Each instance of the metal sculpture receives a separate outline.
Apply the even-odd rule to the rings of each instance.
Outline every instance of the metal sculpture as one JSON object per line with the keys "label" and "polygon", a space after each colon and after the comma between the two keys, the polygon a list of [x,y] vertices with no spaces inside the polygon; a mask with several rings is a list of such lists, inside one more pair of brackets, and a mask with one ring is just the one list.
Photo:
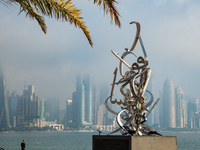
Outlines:
{"label": "metal sculpture", "polygon": [[[119,126],[119,128],[108,134],[112,134],[121,130],[123,133],[121,134],[141,135],[139,136],[146,135],[150,135],[154,134],[161,135],[150,126],[144,124],[150,114],[157,103],[158,103],[159,99],[156,101],[150,110],[148,108],[153,102],[153,96],[151,92],[146,90],[150,78],[151,72],[150,68],[148,66],[148,60],[146,52],[140,35],[140,24],[135,21],[129,24],[136,24],[137,30],[134,42],[130,50],[127,47],[121,57],[113,50],[110,51],[120,60],[119,67],[119,72],[122,77],[117,83],[116,80],[118,69],[117,67],[114,72],[114,77],[111,90],[110,96],[106,99],[105,104],[107,110],[116,115],[116,120]],[[121,84],[120,91],[123,96],[124,96],[124,100],[116,100],[118,99],[113,100],[113,94],[115,85],[118,85]],[[139,43],[140,42],[142,50],[144,57],[140,56],[138,57],[133,51],[139,39]],[[122,110],[118,113],[111,109],[108,105],[109,99],[112,104],[123,105]],[[131,54],[135,57],[137,61],[130,65],[125,61],[125,57],[130,54]],[[146,92],[152,97],[148,102],[144,94]],[[129,70],[123,73],[123,64],[127,66]],[[121,123],[123,119],[125,123]],[[125,93],[125,88],[127,88]]]}

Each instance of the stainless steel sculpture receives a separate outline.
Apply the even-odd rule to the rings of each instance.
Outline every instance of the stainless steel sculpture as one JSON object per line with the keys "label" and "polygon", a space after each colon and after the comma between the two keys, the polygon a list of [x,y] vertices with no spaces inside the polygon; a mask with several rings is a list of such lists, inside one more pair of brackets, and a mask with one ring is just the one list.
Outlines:
{"label": "stainless steel sculpture", "polygon": [[[119,67],[119,72],[122,77],[117,83],[116,80],[118,68],[115,69],[114,73],[114,77],[111,90],[110,96],[106,99],[105,104],[107,110],[116,115],[116,120],[119,126],[119,128],[108,134],[112,134],[121,130],[123,131],[123,134],[140,135],[140,136],[145,135],[150,135],[154,134],[161,135],[156,132],[153,128],[149,126],[144,124],[144,123],[155,106],[158,103],[159,99],[153,105],[149,111],[148,107],[153,104],[153,96],[151,92],[146,90],[150,78],[151,72],[150,68],[148,66],[148,60],[147,56],[140,34],[140,24],[135,21],[129,24],[136,24],[137,30],[136,34],[135,39],[131,48],[132,49],[125,48],[125,52],[123,53],[121,57],[114,51],[112,49],[112,53],[120,60]],[[114,90],[115,85],[120,85],[121,83],[120,92],[124,96],[124,100],[116,100],[118,99],[113,100],[113,96]],[[144,57],[140,56],[138,57],[133,51],[139,39],[139,43],[140,42],[142,50]],[[111,109],[108,105],[109,99],[112,104],[123,105],[122,110],[118,113]],[[125,61],[125,56],[132,54],[137,61],[130,65]],[[152,97],[148,102],[144,94],[146,92]],[[128,67],[128,71],[123,74],[123,64]],[[121,123],[123,119],[124,123]],[[127,88],[125,93],[125,88]]]}

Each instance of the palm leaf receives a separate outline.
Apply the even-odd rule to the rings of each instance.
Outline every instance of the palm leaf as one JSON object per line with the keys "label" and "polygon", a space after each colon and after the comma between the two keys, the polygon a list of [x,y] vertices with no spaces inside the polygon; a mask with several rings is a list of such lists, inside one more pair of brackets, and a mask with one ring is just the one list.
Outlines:
{"label": "palm leaf", "polygon": [[47,29],[47,27],[44,21],[44,18],[41,16],[36,12],[35,12],[33,8],[30,4],[30,3],[24,0],[16,0],[15,2],[19,3],[21,8],[20,12],[19,13],[23,12],[22,11],[26,12],[26,16],[28,16],[32,19],[36,19],[42,30],[46,35]]}
{"label": "palm leaf", "polygon": [[120,15],[116,7],[115,8],[115,4],[118,4],[118,2],[114,0],[94,0],[94,4],[97,4],[98,7],[103,6],[104,11],[106,14],[110,13],[111,21],[112,23],[114,17],[115,23],[115,25],[120,28],[121,27],[121,23],[119,19]]}
{"label": "palm leaf", "polygon": [[52,18],[53,17],[58,20],[67,21],[74,24],[75,27],[79,27],[83,31],[89,42],[92,47],[93,45],[89,30],[88,29],[86,25],[85,27],[85,22],[83,21],[84,17],[81,17],[82,14],[80,10],[75,7],[72,3],[71,0],[66,0],[68,1],[62,0],[30,0],[30,3],[34,6],[37,11],[43,13],[41,14],[46,15]]}
{"label": "palm leaf", "polygon": [[71,1],[71,0],[28,0],[6,0],[10,3],[19,3],[21,7],[21,11],[20,12],[24,11],[26,12],[26,16],[28,16],[32,19],[36,19],[44,33],[46,33],[46,26],[44,20],[45,19],[41,16],[40,15],[48,16],[51,18],[53,18],[54,16],[55,19],[69,22],[72,24],[73,23],[75,27],[79,27],[84,33],[87,38],[90,45],[93,46],[93,45],[89,30],[88,29],[86,25],[85,27],[85,23],[83,20],[84,18],[80,16],[82,15],[81,11],[74,6]]}

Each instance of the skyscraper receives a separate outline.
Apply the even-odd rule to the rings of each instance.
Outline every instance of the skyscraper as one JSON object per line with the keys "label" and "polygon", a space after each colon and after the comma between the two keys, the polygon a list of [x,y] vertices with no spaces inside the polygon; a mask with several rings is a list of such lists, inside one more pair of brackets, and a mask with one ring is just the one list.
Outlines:
{"label": "skyscraper", "polygon": [[28,90],[24,89],[23,91],[23,95],[18,97],[17,110],[17,120],[16,118],[17,123],[17,127],[24,127],[39,126],[40,109],[39,106],[40,102],[39,101],[39,96],[38,98],[37,93],[34,93],[34,87],[33,85],[29,85],[28,88]]}
{"label": "skyscraper", "polygon": [[44,99],[40,99],[40,120],[45,120],[46,116],[46,100]]}
{"label": "skyscraper", "polygon": [[168,79],[164,81],[163,90],[163,127],[168,127],[175,128],[176,126],[176,120],[175,103],[175,95],[173,82],[168,78]]}
{"label": "skyscraper", "polygon": [[49,112],[49,116],[47,121],[55,121],[55,119],[58,123],[59,119],[59,99],[57,98],[49,98],[51,99],[47,99],[46,102],[46,107],[47,105],[46,110],[48,114]]}
{"label": "skyscraper", "polygon": [[91,82],[91,76],[89,74],[85,74],[87,75],[84,75],[83,80],[83,84],[85,88],[85,121],[88,122],[92,122],[92,91],[91,87],[92,89]]}
{"label": "skyscraper", "polygon": [[6,83],[2,68],[1,67],[0,65],[0,128],[9,127],[10,127],[10,121],[9,112],[8,101],[7,92]]}
{"label": "skyscraper", "polygon": [[163,91],[161,90],[160,89],[159,94],[160,99],[158,104],[159,110],[159,123],[160,127],[163,127]]}
{"label": "skyscraper", "polygon": [[175,93],[176,109],[176,127],[184,127],[185,125],[185,104],[184,93],[182,89],[181,90],[180,86],[176,88],[175,89]]}
{"label": "skyscraper", "polygon": [[67,127],[71,127],[73,118],[73,112],[72,114],[73,111],[73,107],[72,109],[73,104],[72,106],[73,102],[72,100],[67,100],[66,103],[66,107],[65,122],[65,126]]}
{"label": "skyscraper", "polygon": [[[99,106],[100,104],[102,110],[103,105],[105,108],[105,101],[109,96],[110,92],[109,94],[110,90],[108,85],[101,85],[100,88],[100,103]],[[111,113],[110,114],[106,108],[104,114],[103,112],[104,117],[103,118],[103,123],[104,121],[103,125],[110,125],[110,120],[109,122],[110,118],[109,120],[109,114],[113,115]],[[112,108],[112,106],[109,102],[108,106]]]}
{"label": "skyscraper", "polygon": [[16,127],[16,110],[17,112],[16,108],[17,108],[18,94],[17,95],[16,91],[13,91],[11,94],[10,98],[9,99],[9,103],[10,117],[10,122],[12,127]]}
{"label": "skyscraper", "polygon": [[91,79],[90,75],[86,75],[85,74],[84,79],[82,74],[77,74],[76,77],[76,90],[73,94],[72,96],[73,106],[73,123],[72,121],[73,127],[77,128],[78,127],[82,127],[86,125],[91,125],[92,123],[92,96],[91,83]]}
{"label": "skyscraper", "polygon": [[188,127],[192,129],[194,128],[194,129],[198,127],[199,127],[199,119],[197,119],[198,117],[197,118],[198,112],[198,99],[192,98],[192,100],[191,98],[187,104],[187,115],[188,119],[187,117],[188,124],[187,122]]}

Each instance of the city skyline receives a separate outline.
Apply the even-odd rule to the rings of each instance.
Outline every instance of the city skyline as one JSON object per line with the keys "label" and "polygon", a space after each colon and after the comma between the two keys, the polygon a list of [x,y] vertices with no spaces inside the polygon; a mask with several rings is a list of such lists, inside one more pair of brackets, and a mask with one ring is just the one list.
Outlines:
{"label": "city skyline", "polygon": [[[51,124],[53,120],[55,125],[57,122],[61,124],[66,124],[66,127],[82,127],[94,125],[100,126],[105,125],[110,125],[113,123],[113,119],[117,116],[110,116],[104,105],[103,100],[110,94],[110,89],[106,86],[100,86],[95,90],[94,85],[89,74],[83,74],[78,73],[76,76],[76,91],[72,93],[73,97],[72,100],[66,100],[65,110],[59,109],[59,102],[55,99],[48,99],[46,100],[38,97],[34,89],[34,85],[25,86],[23,91],[23,95],[18,95],[14,90],[10,95],[6,94],[9,98],[8,108],[10,108],[6,110],[11,113],[11,109],[13,109],[15,101],[17,100],[16,109],[17,109],[16,116],[10,115],[11,124],[9,124],[13,127],[35,126],[39,126],[41,127],[48,123]],[[199,101],[197,98],[193,98],[189,96],[185,96],[184,92],[180,86],[174,86],[173,81],[168,78],[163,82],[163,92],[161,92],[160,97],[159,105],[156,106],[155,110],[148,119],[147,124],[151,126],[158,127],[159,124],[161,128],[181,128],[188,127],[192,129],[200,128],[199,119]],[[151,91],[153,83],[151,79],[147,90]],[[4,83],[5,88],[7,86],[2,73],[1,78]],[[15,99],[17,95],[18,99]],[[87,111],[90,109],[92,111]],[[94,114],[94,109],[96,111]],[[3,121],[5,124],[5,119]]]}

